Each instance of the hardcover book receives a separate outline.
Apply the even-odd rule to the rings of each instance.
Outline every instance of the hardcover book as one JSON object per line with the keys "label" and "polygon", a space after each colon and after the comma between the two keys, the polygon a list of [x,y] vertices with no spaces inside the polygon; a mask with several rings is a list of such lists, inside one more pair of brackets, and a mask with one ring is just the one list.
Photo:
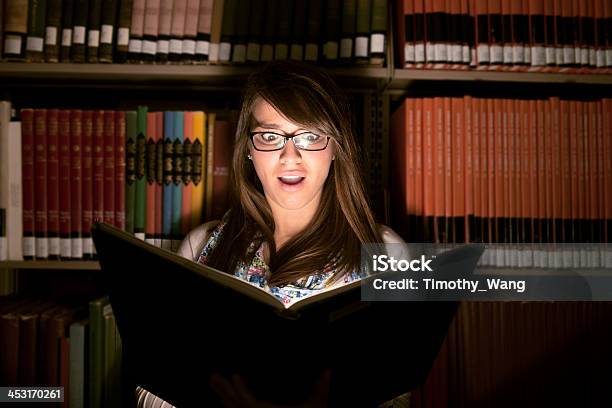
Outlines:
{"label": "hardcover book", "polygon": [[[153,246],[109,225],[96,223],[92,231],[102,270],[102,274],[121,336],[125,381],[126,386],[141,386],[176,406],[217,406],[220,402],[208,385],[213,373],[228,376],[239,373],[257,398],[278,403],[293,404],[306,400],[313,385],[325,369],[331,369],[330,406],[374,406],[409,391],[425,381],[457,308],[457,302],[367,302],[361,300],[361,287],[370,277],[341,286],[333,286],[318,293],[289,303],[283,303],[272,294],[246,281]],[[461,272],[472,272],[483,249],[481,246],[466,246],[449,252],[448,258],[441,254],[434,260],[440,268],[435,272],[456,271],[458,256],[462,261]],[[399,327],[409,328],[410,335],[396,335]]]}

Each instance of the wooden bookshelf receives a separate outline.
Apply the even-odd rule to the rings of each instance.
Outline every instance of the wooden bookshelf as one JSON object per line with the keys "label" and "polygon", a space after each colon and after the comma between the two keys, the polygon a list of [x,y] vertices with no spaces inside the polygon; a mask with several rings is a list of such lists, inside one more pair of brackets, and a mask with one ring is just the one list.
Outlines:
{"label": "wooden bookshelf", "polygon": [[12,269],[16,270],[33,269],[64,270],[100,270],[100,266],[98,261],[85,261],[77,260],[71,261],[49,260],[35,260],[31,261],[0,261],[0,269]]}
{"label": "wooden bookshelf", "polygon": [[405,69],[396,69],[386,89],[390,95],[402,95],[408,90],[418,87],[425,88],[444,88],[447,92],[453,90],[448,87],[457,88],[475,87],[503,89],[515,91],[531,92],[533,86],[540,90],[545,89],[573,88],[580,87],[590,92],[599,92],[612,89],[612,74],[581,74],[538,72],[517,72],[466,70]]}
{"label": "wooden bookshelf", "polygon": [[[5,62],[0,64],[0,84],[12,86],[54,86],[61,87],[80,83],[89,88],[102,85],[110,86],[117,84],[131,88],[145,87],[150,88],[157,88],[161,86],[214,88],[221,89],[243,88],[249,74],[255,70],[257,66],[218,65],[142,64],[86,64],[64,63],[33,63]],[[389,77],[389,70],[385,68],[362,66],[332,67],[326,69],[331,76],[345,87],[356,89],[369,89],[376,90],[379,84],[387,82]]]}

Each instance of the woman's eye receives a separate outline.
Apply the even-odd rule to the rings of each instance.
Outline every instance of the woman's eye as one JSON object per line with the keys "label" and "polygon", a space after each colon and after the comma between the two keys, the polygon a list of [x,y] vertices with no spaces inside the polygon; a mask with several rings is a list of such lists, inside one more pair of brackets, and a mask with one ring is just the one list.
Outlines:
{"label": "woman's eye", "polygon": [[301,137],[308,142],[311,143],[315,142],[319,140],[320,136],[311,133],[308,133],[301,135]]}
{"label": "woman's eye", "polygon": [[271,133],[263,133],[265,134],[261,134],[261,138],[266,142],[269,143],[278,141],[279,137],[278,135]]}

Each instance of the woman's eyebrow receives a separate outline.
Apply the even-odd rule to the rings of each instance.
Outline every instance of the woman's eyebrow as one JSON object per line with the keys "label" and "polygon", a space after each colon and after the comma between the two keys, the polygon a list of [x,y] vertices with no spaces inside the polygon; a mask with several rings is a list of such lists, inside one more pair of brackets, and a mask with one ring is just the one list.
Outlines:
{"label": "woman's eyebrow", "polygon": [[[281,125],[273,123],[260,123],[256,121],[255,120],[255,124],[254,128],[258,128],[271,129],[279,130],[283,131]],[[307,130],[303,128],[300,128],[296,129],[296,132],[305,130]]]}

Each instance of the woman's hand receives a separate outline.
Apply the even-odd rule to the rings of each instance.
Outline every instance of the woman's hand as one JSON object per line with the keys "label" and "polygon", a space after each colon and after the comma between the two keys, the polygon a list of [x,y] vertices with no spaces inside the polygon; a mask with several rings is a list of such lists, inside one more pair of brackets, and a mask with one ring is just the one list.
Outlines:
{"label": "woman's hand", "polygon": [[314,387],[311,397],[306,401],[298,406],[283,405],[257,400],[253,394],[248,388],[241,377],[237,375],[232,376],[231,381],[220,375],[215,374],[211,376],[210,383],[211,387],[221,398],[224,405],[229,408],[322,408],[327,407],[331,373],[328,369],[320,377]]}

